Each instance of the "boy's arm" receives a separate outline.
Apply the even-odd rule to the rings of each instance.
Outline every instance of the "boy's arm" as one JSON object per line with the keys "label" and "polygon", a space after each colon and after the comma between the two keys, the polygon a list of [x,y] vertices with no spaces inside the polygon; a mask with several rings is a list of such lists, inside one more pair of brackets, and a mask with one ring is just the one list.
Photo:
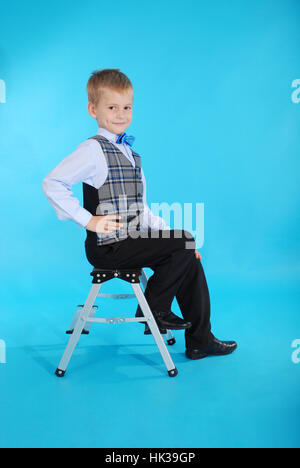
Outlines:
{"label": "boy's arm", "polygon": [[96,160],[93,152],[91,148],[91,143],[88,141],[82,143],[68,156],[59,163],[44,179],[42,183],[42,188],[48,200],[56,212],[58,219],[63,220],[72,220],[76,222],[79,227],[84,227],[88,224],[92,217],[91,213],[81,206],[79,200],[73,196],[71,189],[72,185],[82,181],[93,185],[93,179],[96,173]]}
{"label": "boy's arm", "polygon": [[171,230],[171,228],[167,225],[162,217],[154,215],[148,206],[146,200],[146,182],[144,174],[143,169],[141,169],[142,178],[143,182],[143,191],[144,213],[144,218],[142,226],[143,228],[151,227],[152,230]]}

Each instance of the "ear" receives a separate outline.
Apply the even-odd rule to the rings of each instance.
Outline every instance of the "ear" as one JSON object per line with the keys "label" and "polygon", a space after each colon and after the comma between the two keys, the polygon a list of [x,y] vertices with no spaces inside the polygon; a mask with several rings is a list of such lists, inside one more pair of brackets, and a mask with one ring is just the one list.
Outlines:
{"label": "ear", "polygon": [[95,111],[95,106],[92,102],[88,102],[88,110],[89,114],[91,117],[95,118],[97,117]]}

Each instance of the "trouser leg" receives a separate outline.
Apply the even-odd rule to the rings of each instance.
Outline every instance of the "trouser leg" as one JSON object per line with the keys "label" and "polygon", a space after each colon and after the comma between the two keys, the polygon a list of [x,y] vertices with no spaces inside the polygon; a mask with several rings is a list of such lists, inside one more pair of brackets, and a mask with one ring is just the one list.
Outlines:
{"label": "trouser leg", "polygon": [[209,341],[211,328],[210,317],[210,299],[209,292],[203,268],[199,259],[197,259],[194,252],[189,255],[185,249],[171,254],[171,259],[166,270],[166,265],[154,267],[154,273],[148,281],[145,296],[152,309],[158,309],[167,311],[171,309],[172,302],[175,295],[184,320],[192,322],[192,327],[185,331],[186,348],[199,348],[206,345]]}
{"label": "trouser leg", "polygon": [[199,348],[207,344],[211,335],[211,324],[210,319],[211,315],[210,298],[209,291],[201,261],[194,256],[189,265],[189,270],[176,294],[176,298],[182,314],[185,320],[192,322],[192,327],[185,331],[186,347],[189,348]]}
{"label": "trouser leg", "polygon": [[145,292],[145,296],[150,305],[151,308],[158,309],[162,311],[169,311],[174,298],[182,284],[186,282],[189,275],[190,266],[195,255],[194,250],[181,249],[171,253],[167,259],[163,262],[150,267],[154,270],[154,274],[149,278]]}

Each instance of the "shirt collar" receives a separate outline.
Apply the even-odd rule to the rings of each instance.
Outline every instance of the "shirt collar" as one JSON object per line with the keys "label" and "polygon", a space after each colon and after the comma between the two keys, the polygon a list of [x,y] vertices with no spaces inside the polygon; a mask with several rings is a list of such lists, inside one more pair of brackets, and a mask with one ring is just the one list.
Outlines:
{"label": "shirt collar", "polygon": [[111,132],[104,128],[100,127],[99,126],[97,133],[97,135],[99,135],[103,136],[109,140],[115,144],[119,136],[119,134],[116,134]]}

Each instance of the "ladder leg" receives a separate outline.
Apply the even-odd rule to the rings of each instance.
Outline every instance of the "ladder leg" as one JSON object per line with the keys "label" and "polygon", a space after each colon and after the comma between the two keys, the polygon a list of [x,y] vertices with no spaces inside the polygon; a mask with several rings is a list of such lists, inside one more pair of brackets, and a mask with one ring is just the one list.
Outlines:
{"label": "ladder leg", "polygon": [[64,377],[66,369],[71,358],[75,348],[80,338],[85,325],[86,321],[89,317],[98,294],[101,284],[93,284],[89,294],[85,303],[83,307],[80,312],[79,316],[75,325],[74,330],[70,338],[62,358],[56,371],[56,375],[60,377]]}
{"label": "ladder leg", "polygon": [[174,364],[166,346],[150,308],[143,293],[139,283],[131,283],[131,285],[139,303],[146,320],[150,329],[154,339],[158,347],[169,374],[171,376],[177,376],[178,372]]}
{"label": "ladder leg", "polygon": [[168,345],[174,345],[176,342],[176,340],[171,331],[172,330],[167,330],[166,339]]}
{"label": "ladder leg", "polygon": [[74,316],[70,324],[66,333],[69,334],[71,334],[73,331],[76,323],[79,317],[81,311],[83,307],[83,305],[78,305]]}
{"label": "ladder leg", "polygon": [[[88,318],[93,318],[95,315],[97,311],[98,307],[99,306],[95,305],[91,308]],[[83,332],[85,331],[87,335],[89,333],[92,323],[93,322],[87,322],[84,328]]]}
{"label": "ladder leg", "polygon": [[[73,318],[67,331],[66,330],[66,334],[72,334],[75,326],[79,317],[83,307],[85,307],[82,305],[78,305],[77,308],[76,312]],[[82,334],[89,334],[89,331],[91,326],[91,322],[88,322],[82,332]],[[89,318],[93,318],[97,310],[98,306],[96,305],[97,306],[93,306],[89,315]]]}

